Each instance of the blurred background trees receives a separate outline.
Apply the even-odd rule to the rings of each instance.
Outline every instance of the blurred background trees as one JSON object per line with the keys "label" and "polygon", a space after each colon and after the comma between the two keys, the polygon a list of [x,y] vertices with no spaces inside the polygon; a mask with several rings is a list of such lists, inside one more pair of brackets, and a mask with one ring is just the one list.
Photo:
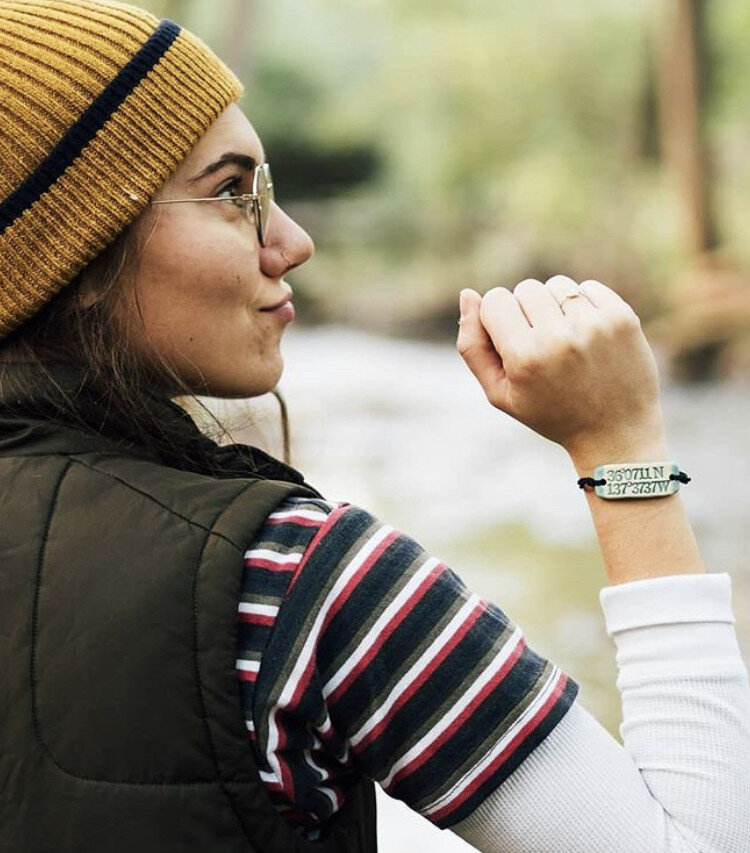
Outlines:
{"label": "blurred background trees", "polygon": [[248,87],[242,106],[258,130],[274,167],[279,199],[311,231],[319,247],[315,261],[294,274],[301,320],[339,319],[391,332],[422,336],[454,335],[458,290],[466,285],[480,290],[562,272],[580,280],[591,277],[605,281],[633,303],[681,375],[688,377],[750,371],[750,242],[746,237],[750,213],[750,77],[745,73],[750,13],[748,0],[594,0],[586,4],[561,4],[543,0],[503,5],[492,0],[366,0],[353,4],[321,0],[146,0],[145,7],[181,22],[204,38],[235,70]]}
{"label": "blurred background trees", "polygon": [[[750,378],[750,77],[747,73],[750,14],[749,0],[595,0],[587,2],[457,0],[135,0],[190,27],[224,58],[247,85],[242,107],[257,129],[273,166],[279,202],[309,230],[318,244],[315,259],[290,275],[299,319],[286,334],[284,383],[293,427],[292,461],[327,497],[354,502],[412,535],[523,627],[532,647],[552,658],[580,683],[583,702],[615,736],[621,719],[612,646],[602,627],[597,591],[606,580],[587,510],[563,453],[491,408],[454,350],[460,288],[486,289],[559,273],[605,281],[632,302],[678,378],[720,378],[730,373]],[[671,448],[694,480],[683,496],[710,570],[731,572],[740,646],[750,653],[750,526],[750,457],[747,453],[748,382],[678,383],[663,377],[664,406]],[[390,851],[451,851],[451,833],[417,834],[418,818],[381,797],[381,847]],[[261,418],[255,408],[254,432],[234,435],[281,455],[275,399]],[[440,342],[388,338],[342,327],[309,328],[317,320]]]}

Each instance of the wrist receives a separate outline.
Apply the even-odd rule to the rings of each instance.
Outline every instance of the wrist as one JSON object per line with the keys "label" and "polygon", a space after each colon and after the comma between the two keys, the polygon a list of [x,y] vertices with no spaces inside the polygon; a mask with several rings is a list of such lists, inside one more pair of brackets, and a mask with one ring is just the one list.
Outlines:
{"label": "wrist", "polygon": [[663,434],[648,438],[626,439],[615,441],[603,441],[566,448],[573,464],[580,477],[590,477],[598,466],[613,463],[668,461],[670,457]]}

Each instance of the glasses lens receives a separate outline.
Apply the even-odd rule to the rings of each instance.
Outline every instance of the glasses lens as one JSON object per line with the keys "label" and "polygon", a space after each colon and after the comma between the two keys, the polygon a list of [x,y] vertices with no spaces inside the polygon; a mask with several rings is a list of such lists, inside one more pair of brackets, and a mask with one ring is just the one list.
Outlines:
{"label": "glasses lens", "polygon": [[272,203],[274,200],[274,191],[270,168],[265,162],[258,171],[257,176],[258,184],[256,192],[259,197],[259,221],[261,243],[265,246],[265,241]]}

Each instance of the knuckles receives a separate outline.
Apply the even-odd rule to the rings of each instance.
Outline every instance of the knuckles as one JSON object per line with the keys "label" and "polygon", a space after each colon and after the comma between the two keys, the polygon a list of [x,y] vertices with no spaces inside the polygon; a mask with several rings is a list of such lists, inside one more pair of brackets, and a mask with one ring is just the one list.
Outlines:
{"label": "knuckles", "polygon": [[558,290],[561,292],[570,292],[571,286],[577,288],[578,286],[575,280],[563,274],[556,274],[545,281],[545,286],[553,290]]}
{"label": "knuckles", "polygon": [[558,356],[566,356],[578,354],[584,348],[582,340],[573,329],[557,330],[547,338],[547,344],[553,355]]}
{"label": "knuckles", "polygon": [[599,312],[586,318],[586,322],[580,324],[581,336],[582,341],[588,346],[595,346],[602,343],[628,337],[641,332],[641,321],[636,313],[626,306],[622,309],[606,312]]}
{"label": "knuckles", "polygon": [[516,296],[525,292],[532,291],[544,286],[541,281],[534,279],[525,279],[517,284],[513,290],[513,294]]}
{"label": "knuckles", "polygon": [[[641,333],[641,319],[629,304],[622,299],[621,304],[611,302],[597,311],[586,313],[554,328],[534,329],[521,348],[513,352],[508,348],[504,349],[503,356],[507,371],[514,381],[523,384],[531,383],[553,368],[557,372],[562,365],[571,368],[615,342]],[[545,283],[531,278],[522,280],[512,290],[503,286],[493,287],[483,295],[479,314],[482,322],[488,319],[492,310],[504,310],[506,301],[538,289],[573,281],[564,276],[554,276]],[[471,361],[478,342],[466,327],[460,326],[455,349],[466,361]],[[590,288],[594,291],[615,293],[596,280],[587,280],[581,284],[581,288]],[[493,405],[497,405],[489,392],[487,397]]]}
{"label": "knuckles", "polygon": [[[482,297],[480,305],[480,319],[483,321],[487,319],[490,311],[494,310],[501,309],[502,304],[507,304],[506,300],[512,296],[511,292],[508,288],[501,286],[495,286],[486,292]],[[497,309],[492,309],[493,303]]]}
{"label": "knuckles", "polygon": [[511,357],[507,358],[506,363],[506,370],[511,374],[514,381],[520,384],[526,384],[537,378],[543,372],[546,363],[548,364],[551,353],[546,353],[539,349],[529,349],[522,353],[516,353]]}
{"label": "knuckles", "polygon": [[641,331],[640,317],[628,307],[624,307],[602,316],[600,320],[592,325],[589,334],[593,343],[604,338],[613,340],[627,337]]}
{"label": "knuckles", "polygon": [[641,330],[641,321],[638,314],[628,306],[628,307],[617,313],[613,321],[613,327],[617,333],[629,333]]}
{"label": "knuckles", "polygon": [[595,337],[598,333],[596,329],[586,329],[579,325],[574,327],[550,329],[536,336],[533,345],[525,347],[523,351],[512,353],[507,353],[508,369],[512,374],[514,380],[522,384],[531,382],[543,374],[551,371],[558,372],[562,366],[571,370],[580,365],[591,348],[596,345]]}

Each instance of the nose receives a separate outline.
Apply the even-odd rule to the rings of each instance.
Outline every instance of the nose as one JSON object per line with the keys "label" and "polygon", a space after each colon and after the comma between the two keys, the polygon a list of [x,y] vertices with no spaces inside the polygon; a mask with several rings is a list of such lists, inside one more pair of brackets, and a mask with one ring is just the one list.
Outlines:
{"label": "nose", "polygon": [[308,233],[278,205],[274,203],[272,208],[266,242],[266,246],[261,249],[261,265],[264,273],[270,277],[281,277],[290,270],[303,264],[313,256],[315,249],[313,241]]}

